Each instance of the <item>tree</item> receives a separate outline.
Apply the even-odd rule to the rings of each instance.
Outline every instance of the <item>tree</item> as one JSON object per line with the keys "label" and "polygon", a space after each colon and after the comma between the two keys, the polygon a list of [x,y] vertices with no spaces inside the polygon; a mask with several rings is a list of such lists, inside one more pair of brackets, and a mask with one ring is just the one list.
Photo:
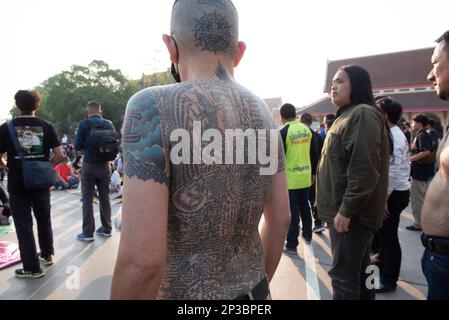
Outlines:
{"label": "tree", "polygon": [[132,83],[124,76],[120,70],[116,70],[110,69],[107,63],[99,60],[95,60],[86,67],[84,66],[73,65],[70,71],[65,71],[48,79],[40,86],[34,89],[41,95],[42,99],[40,107],[38,111],[38,115],[52,122],[60,135],[66,134],[70,137],[73,137],[76,129],[77,123],[81,120],[85,118],[85,107],[88,102],[94,100],[98,101],[102,106],[104,117],[112,120],[117,129],[121,129],[126,104],[129,99],[136,90]]}
{"label": "tree", "polygon": [[[86,117],[85,107],[89,101],[95,100],[101,103],[104,117],[113,121],[117,131],[121,130],[124,119],[124,115],[127,103],[131,96],[144,87],[168,84],[173,82],[169,71],[143,76],[141,80],[130,80],[119,70],[110,69],[105,61],[95,60],[87,66],[73,65],[69,71],[64,71],[51,77],[34,89],[41,95],[41,102],[37,115],[53,123],[55,128],[60,136],[66,134],[73,140],[77,124]],[[18,111],[15,107],[10,112],[12,116],[17,115]]]}

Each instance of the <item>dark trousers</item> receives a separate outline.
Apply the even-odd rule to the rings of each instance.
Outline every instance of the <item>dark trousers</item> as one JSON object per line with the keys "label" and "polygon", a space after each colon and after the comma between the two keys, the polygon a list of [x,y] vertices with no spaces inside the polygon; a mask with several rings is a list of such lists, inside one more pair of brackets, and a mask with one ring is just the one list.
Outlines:
{"label": "dark trousers", "polygon": [[379,256],[380,279],[383,284],[389,286],[395,286],[398,280],[400,272],[402,256],[402,253],[398,236],[398,229],[400,221],[400,215],[404,209],[408,207],[410,196],[410,191],[393,191],[388,200],[388,207],[390,214],[389,218],[384,221],[382,228],[378,230]]}
{"label": "dark trousers", "polygon": [[370,250],[375,230],[364,226],[353,220],[350,224],[348,233],[339,233],[335,230],[333,225],[329,226],[333,264],[329,272],[331,278],[333,290],[333,300],[375,300],[375,295],[374,286],[371,290],[367,286],[367,278],[372,275],[366,271],[370,263]]}
{"label": "dark trousers", "polygon": [[83,223],[82,230],[85,235],[91,237],[95,231],[95,225],[93,205],[93,199],[96,185],[98,191],[100,204],[100,209],[101,223],[104,231],[110,233],[112,229],[111,214],[111,207],[109,197],[109,186],[111,174],[109,164],[107,163],[88,163],[84,162],[81,171],[81,183],[83,206]]}
{"label": "dark trousers", "polygon": [[46,256],[54,254],[53,239],[50,211],[51,210],[50,201],[50,190],[28,190],[28,192],[23,194],[10,194],[10,206],[15,226],[18,239],[21,259],[23,263],[23,268],[27,271],[36,271],[40,269],[35,240],[33,232],[33,222],[31,212],[32,208],[36,219],[38,232],[38,238],[42,256]]}
{"label": "dark trousers", "polygon": [[315,205],[316,199],[316,184],[313,184],[311,188],[310,189],[310,194],[309,198],[312,209],[311,209],[315,227],[316,226],[321,226],[323,225],[323,221],[319,218],[317,210],[317,206]]}
{"label": "dark trousers", "polygon": [[290,205],[291,217],[291,221],[287,237],[287,248],[295,248],[300,244],[298,243],[300,216],[302,221],[302,234],[303,238],[307,241],[311,241],[312,237],[312,225],[311,210],[309,200],[309,196],[310,188],[304,188],[306,189],[293,190],[289,190]]}
{"label": "dark trousers", "polygon": [[422,269],[427,281],[428,285],[428,300],[449,300],[449,255],[436,253],[426,249],[423,256],[422,261]]}

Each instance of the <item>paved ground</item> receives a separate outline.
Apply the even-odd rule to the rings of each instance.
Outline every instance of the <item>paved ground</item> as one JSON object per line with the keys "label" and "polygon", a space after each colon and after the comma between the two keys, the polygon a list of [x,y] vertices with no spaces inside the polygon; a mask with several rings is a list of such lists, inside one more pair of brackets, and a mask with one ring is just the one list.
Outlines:
{"label": "paved ground", "polygon": [[[46,270],[46,276],[40,279],[32,280],[22,280],[14,278],[14,271],[16,266],[0,271],[0,300],[13,299],[58,299],[67,300],[76,299],[91,300],[108,299],[111,280],[117,252],[120,234],[114,231],[112,237],[108,239],[97,237],[95,242],[87,244],[74,240],[81,229],[81,207],[80,196],[60,191],[52,193],[52,214],[56,255],[54,258],[55,264]],[[332,299],[330,280],[327,273],[331,264],[329,241],[328,233],[319,236],[315,236],[311,246],[306,246],[301,243],[298,250],[298,255],[283,255],[280,265],[271,285],[273,299],[298,300]],[[419,233],[406,231],[404,227],[411,223],[411,215],[407,213],[403,215],[399,232],[403,253],[403,261],[399,286],[395,292],[386,294],[378,295],[376,299],[389,300],[414,300],[425,299],[427,290],[426,283],[420,268],[420,260],[423,250],[419,242]],[[17,242],[15,232],[0,236],[1,241]],[[113,220],[120,210],[120,205],[113,205]],[[96,222],[99,227],[99,219],[98,208],[96,208]]]}

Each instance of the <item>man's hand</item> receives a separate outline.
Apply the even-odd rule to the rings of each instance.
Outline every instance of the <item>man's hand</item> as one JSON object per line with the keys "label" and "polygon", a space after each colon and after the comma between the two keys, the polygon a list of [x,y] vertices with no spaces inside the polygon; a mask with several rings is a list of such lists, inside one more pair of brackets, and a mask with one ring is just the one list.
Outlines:
{"label": "man's hand", "polygon": [[336,217],[334,219],[334,227],[338,233],[344,233],[349,232],[349,225],[351,221],[351,219],[349,219],[338,213]]}
{"label": "man's hand", "polygon": [[312,184],[313,186],[316,182],[316,175],[312,175]]}

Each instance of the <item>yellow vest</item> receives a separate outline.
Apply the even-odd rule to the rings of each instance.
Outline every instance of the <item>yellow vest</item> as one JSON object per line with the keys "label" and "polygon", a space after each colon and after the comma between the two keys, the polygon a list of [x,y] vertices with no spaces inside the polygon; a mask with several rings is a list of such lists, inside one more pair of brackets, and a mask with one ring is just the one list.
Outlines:
{"label": "yellow vest", "polygon": [[286,163],[288,183],[288,190],[297,190],[311,187],[312,183],[311,177],[312,173],[310,154],[310,151],[312,139],[312,133],[308,127],[297,120],[285,124],[290,126],[289,127],[286,139]]}

